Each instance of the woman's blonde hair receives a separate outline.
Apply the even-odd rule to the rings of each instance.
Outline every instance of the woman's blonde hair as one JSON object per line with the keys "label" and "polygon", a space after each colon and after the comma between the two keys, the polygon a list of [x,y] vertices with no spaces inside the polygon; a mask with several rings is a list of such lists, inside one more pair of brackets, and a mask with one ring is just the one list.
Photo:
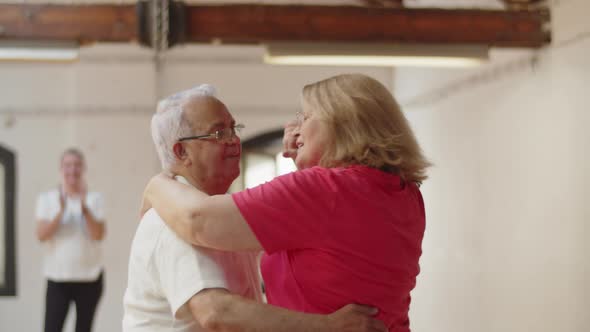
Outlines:
{"label": "woman's blonde hair", "polygon": [[426,170],[431,164],[424,156],[404,115],[394,98],[387,88],[373,78],[360,74],[342,74],[305,86],[302,93],[302,105],[304,113],[312,113],[327,124],[332,143],[327,146],[320,161],[320,166],[329,167],[358,164],[380,169],[384,171],[397,174],[406,181],[420,183],[427,178]]}

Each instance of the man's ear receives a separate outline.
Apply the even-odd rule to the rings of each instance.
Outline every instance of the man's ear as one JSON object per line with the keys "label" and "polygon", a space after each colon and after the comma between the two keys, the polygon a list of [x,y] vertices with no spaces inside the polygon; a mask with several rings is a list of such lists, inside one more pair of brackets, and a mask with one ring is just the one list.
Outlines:
{"label": "man's ear", "polygon": [[185,149],[183,144],[180,142],[178,142],[173,145],[173,149],[172,150],[176,159],[179,160],[183,161],[188,157],[186,149]]}

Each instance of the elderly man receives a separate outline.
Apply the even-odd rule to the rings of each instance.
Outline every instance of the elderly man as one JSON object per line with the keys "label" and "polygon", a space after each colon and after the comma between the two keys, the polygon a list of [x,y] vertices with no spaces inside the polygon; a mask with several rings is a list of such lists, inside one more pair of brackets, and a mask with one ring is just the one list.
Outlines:
{"label": "elderly man", "polygon": [[[351,304],[330,315],[314,315],[295,312],[261,303],[260,282],[254,253],[229,253],[194,247],[184,242],[169,229],[152,208],[143,216],[132,244],[129,266],[128,286],[124,298],[124,309],[123,330],[127,332],[146,331],[265,331],[273,332],[288,331],[388,331],[382,323],[370,316],[376,313],[374,309]],[[211,195],[224,193],[239,174],[241,147],[237,132],[241,127],[235,121],[223,103],[214,97],[214,88],[209,85],[202,85],[167,98],[159,103],[157,112],[152,118],[152,134],[163,168],[174,174],[177,181],[194,186]]]}

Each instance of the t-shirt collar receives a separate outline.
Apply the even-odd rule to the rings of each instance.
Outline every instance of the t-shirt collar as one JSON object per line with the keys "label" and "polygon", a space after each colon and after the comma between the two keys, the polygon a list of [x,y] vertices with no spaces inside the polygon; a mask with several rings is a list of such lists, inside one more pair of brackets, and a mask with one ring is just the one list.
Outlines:
{"label": "t-shirt collar", "polygon": [[174,179],[179,182],[187,185],[192,186],[188,180],[184,177],[180,175],[176,175],[175,174]]}

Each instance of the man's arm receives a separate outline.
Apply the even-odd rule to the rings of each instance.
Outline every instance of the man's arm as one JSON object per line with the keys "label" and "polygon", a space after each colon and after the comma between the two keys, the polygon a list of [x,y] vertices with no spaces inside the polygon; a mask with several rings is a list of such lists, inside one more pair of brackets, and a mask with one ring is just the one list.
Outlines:
{"label": "man's arm", "polygon": [[309,314],[297,312],[250,300],[230,293],[223,289],[207,289],[196,294],[189,301],[189,306],[193,315],[200,325],[208,331],[219,332],[387,332],[388,330],[384,323],[372,317],[378,310],[363,306],[351,304],[329,315]]}

